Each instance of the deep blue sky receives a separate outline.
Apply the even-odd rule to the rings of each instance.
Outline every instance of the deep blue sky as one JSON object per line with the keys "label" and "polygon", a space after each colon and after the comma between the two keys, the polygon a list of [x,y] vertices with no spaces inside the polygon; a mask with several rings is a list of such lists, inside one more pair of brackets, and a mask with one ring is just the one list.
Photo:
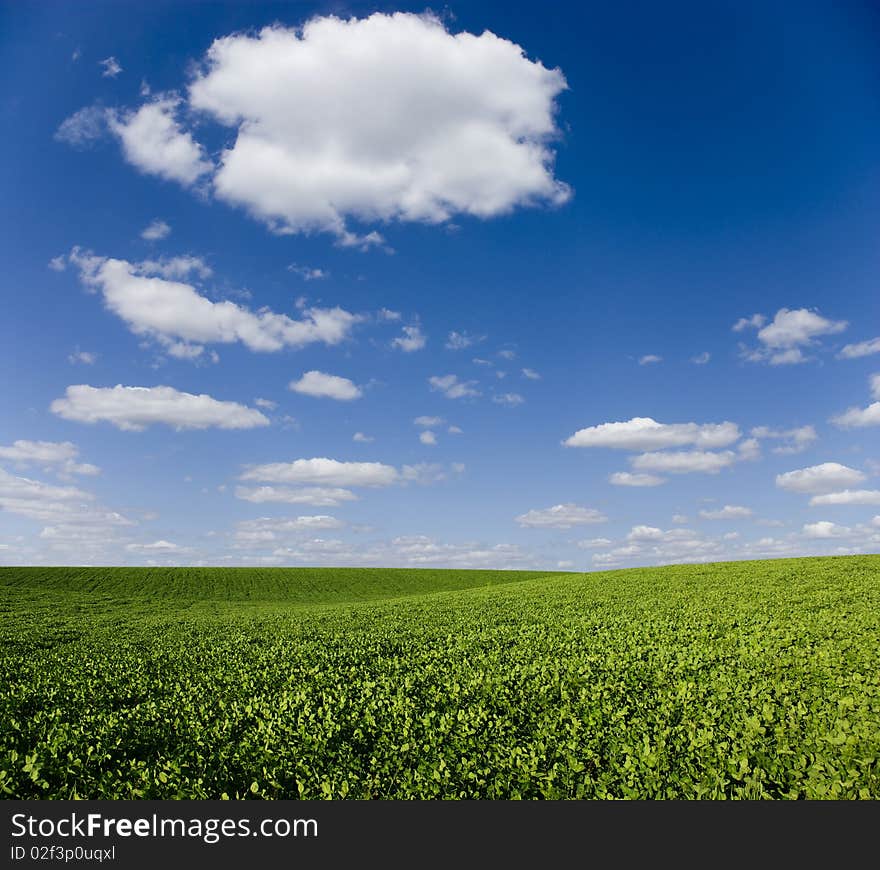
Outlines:
{"label": "deep blue sky", "polygon": [[[553,98],[550,177],[571,187],[571,198],[556,205],[523,195],[484,218],[452,210],[444,221],[342,214],[353,233],[381,232],[386,249],[342,247],[339,235],[310,225],[282,235],[217,193],[215,174],[237,131],[187,102],[187,89],[214,40],[236,34],[243,41],[268,25],[295,29],[314,16],[426,11],[421,5],[283,3],[6,3],[0,4],[0,157],[5,316],[0,321],[0,548],[0,562],[378,563],[591,569],[608,565],[823,552],[878,551],[880,528],[878,413],[869,377],[880,370],[880,354],[841,350],[880,337],[877,283],[880,228],[880,10],[868,3],[559,4],[467,3],[440,9],[448,34],[492,32],[564,77],[568,87]],[[201,258],[213,274],[178,277],[206,298],[299,318],[298,307],[339,308],[365,317],[342,342],[259,352],[240,342],[211,342],[196,362],[169,355],[167,340],[122,318],[69,255],[74,248],[134,264],[186,255]],[[278,404],[255,429],[175,429],[160,418],[136,433],[49,409],[74,384],[165,387],[255,409],[258,396]],[[421,466],[421,481],[349,488],[359,499],[332,505],[239,499],[236,488],[295,485],[278,480],[240,481],[246,466],[319,458],[393,466]],[[719,472],[666,473],[636,466],[640,453],[704,450],[694,441],[625,448],[562,446],[579,429],[649,417],[661,424],[737,424],[739,436],[704,449],[734,455]],[[126,156],[106,118],[125,118],[164,95],[179,95],[175,119],[214,168],[192,184],[168,180]],[[287,385],[312,370],[350,379],[364,394],[351,402],[299,394]],[[82,474],[37,455],[30,442],[74,443],[78,462],[99,465],[101,474]],[[87,106],[104,121],[88,142],[57,135],[63,122]],[[432,117],[402,114],[380,131],[392,150]],[[481,394],[448,399],[428,379],[452,374]],[[428,343],[411,353],[390,344],[404,326],[418,325]],[[399,79],[367,67],[377,82],[371,118]],[[614,472],[653,473],[655,486],[619,486],[608,480]],[[817,466],[814,483],[778,484],[777,475]],[[812,425],[812,435],[750,439],[755,426],[786,433]],[[444,347],[452,331],[483,338],[464,350]],[[166,238],[145,241],[140,233],[156,219],[171,227]],[[445,95],[440,61],[423,103]],[[866,494],[811,506],[810,499],[846,489]],[[470,162],[439,137],[440,161]],[[790,331],[799,316],[816,326],[807,336]],[[699,516],[725,507],[746,508],[717,520]],[[765,321],[735,332],[733,324],[756,313]],[[106,77],[100,62],[112,56],[122,71]],[[844,425],[831,420],[851,408],[864,409]],[[416,426],[420,415],[443,417],[444,424]],[[290,264],[327,275],[306,281]],[[323,124],[321,112],[299,118],[302,126]],[[303,103],[290,103],[275,119],[280,124]],[[381,308],[401,313],[399,321],[381,322]],[[418,440],[424,428],[436,433],[435,446]],[[757,331],[777,322],[782,339]]]}

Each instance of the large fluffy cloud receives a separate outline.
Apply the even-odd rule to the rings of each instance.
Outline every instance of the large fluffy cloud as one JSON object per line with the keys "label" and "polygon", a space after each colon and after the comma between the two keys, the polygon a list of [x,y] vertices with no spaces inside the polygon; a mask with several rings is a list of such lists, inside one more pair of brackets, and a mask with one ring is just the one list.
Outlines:
{"label": "large fluffy cloud", "polygon": [[[189,344],[241,342],[253,351],[275,351],[285,347],[299,348],[317,342],[335,346],[346,338],[359,317],[340,308],[306,308],[300,321],[262,308],[258,313],[230,301],[214,302],[202,295],[190,284],[156,276],[168,263],[132,263],[126,260],[93,256],[74,249],[70,259],[79,267],[84,285],[102,292],[107,308],[124,320],[135,334],[152,336],[171,349]],[[190,266],[197,261],[191,258]]]}
{"label": "large fluffy cloud", "polygon": [[197,395],[179,391],[169,386],[141,387],[116,386],[111,388],[99,388],[88,385],[74,385],[67,388],[65,397],[54,400],[49,408],[52,412],[66,419],[90,424],[105,421],[124,431],[140,431],[153,424],[165,424],[178,430],[215,428],[230,429],[247,429],[268,425],[270,421],[259,411],[231,401],[220,401],[206,394]]}
{"label": "large fluffy cloud", "polygon": [[516,522],[522,527],[535,528],[549,528],[568,529],[576,526],[604,522],[607,518],[598,510],[577,505],[573,503],[566,503],[557,505],[544,509],[533,509],[515,518]]}
{"label": "large fluffy cloud", "polygon": [[567,447],[601,447],[632,450],[655,450],[669,447],[691,445],[700,448],[714,448],[727,446],[740,438],[740,432],[736,424],[729,422],[716,424],[678,423],[668,424],[660,423],[650,418],[637,417],[624,422],[605,423],[579,430],[563,442]]}
{"label": "large fluffy cloud", "polygon": [[791,471],[776,476],[776,486],[792,492],[815,494],[832,492],[854,486],[866,480],[866,475],[860,471],[836,462],[827,462],[821,464]]}
{"label": "large fluffy cloud", "polygon": [[[241,206],[280,232],[330,231],[344,243],[358,241],[347,227],[347,219],[439,222],[461,213],[485,217],[507,212],[516,206],[563,202],[571,195],[568,187],[554,178],[551,139],[556,136],[555,99],[566,86],[562,73],[527,59],[521,47],[489,32],[452,34],[432,15],[376,14],[362,20],[315,17],[298,30],[273,25],[255,34],[238,34],[215,40],[189,90],[189,104],[237,131],[233,145],[223,153],[213,182],[217,196]],[[153,102],[139,112],[164,113],[168,138],[175,140],[171,108]]]}

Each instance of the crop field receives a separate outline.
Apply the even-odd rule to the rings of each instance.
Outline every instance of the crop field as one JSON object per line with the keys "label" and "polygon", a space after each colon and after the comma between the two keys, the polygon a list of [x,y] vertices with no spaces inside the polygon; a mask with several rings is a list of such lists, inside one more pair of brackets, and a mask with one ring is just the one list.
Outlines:
{"label": "crop field", "polygon": [[350,569],[202,569],[0,568],[0,796],[8,798],[445,798],[705,798],[880,798],[880,556],[727,563],[578,574]]}

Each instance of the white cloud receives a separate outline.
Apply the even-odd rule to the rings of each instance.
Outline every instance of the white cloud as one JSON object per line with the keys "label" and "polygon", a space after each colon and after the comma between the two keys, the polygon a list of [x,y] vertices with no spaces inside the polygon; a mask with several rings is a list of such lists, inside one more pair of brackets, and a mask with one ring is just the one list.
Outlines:
{"label": "white cloud", "polygon": [[838,525],[832,522],[826,521],[819,521],[814,523],[804,524],[802,532],[806,537],[816,539],[823,539],[849,536],[853,532],[850,528]]}
{"label": "white cloud", "polygon": [[459,381],[456,375],[449,374],[444,376],[433,376],[428,379],[430,387],[433,390],[442,392],[447,398],[454,399],[468,397],[475,397],[480,395],[479,391],[475,389],[476,381]]}
{"label": "white cloud", "polygon": [[782,440],[788,442],[772,449],[773,453],[783,455],[800,453],[809,447],[818,437],[814,427],[809,425],[787,430],[774,429],[764,426],[754,427],[750,433],[753,438],[762,439]]}
{"label": "white cloud", "polygon": [[196,395],[179,391],[169,386],[143,387],[129,387],[120,385],[110,388],[98,388],[87,385],[74,385],[67,388],[65,397],[53,401],[49,410],[65,419],[91,424],[105,420],[123,431],[140,431],[150,425],[161,423],[179,430],[215,427],[225,429],[247,429],[268,425],[270,421],[260,412],[234,402],[217,400],[206,394]]}
{"label": "white cloud", "polygon": [[0,446],[0,460],[7,460],[23,466],[33,465],[50,466],[59,473],[65,475],[97,475],[101,470],[95,465],[78,462],[79,448],[71,442],[30,441],[21,439],[8,446]]}
{"label": "white cloud", "polygon": [[812,496],[810,500],[810,506],[845,505],[880,505],[880,490],[847,490]]}
{"label": "white cloud", "polygon": [[838,356],[842,358],[852,359],[880,353],[880,336],[863,342],[845,345],[841,350]]}
{"label": "white cloud", "polygon": [[748,507],[732,505],[725,505],[723,508],[715,510],[700,510],[699,515],[702,519],[712,520],[721,520],[746,519],[753,516],[753,511]]}
{"label": "white cloud", "polygon": [[627,536],[627,541],[651,541],[662,540],[664,537],[664,532],[658,528],[645,525],[638,525],[633,527]]}
{"label": "white cloud", "polygon": [[725,447],[740,438],[740,431],[736,424],[729,422],[714,424],[682,423],[668,424],[659,423],[651,418],[636,418],[624,422],[605,423],[579,430],[563,443],[569,447],[603,447],[630,450],[653,450],[676,446],[692,445],[703,448]]}
{"label": "white cloud", "polygon": [[566,503],[557,505],[544,509],[533,509],[515,518],[516,522],[522,527],[535,528],[549,528],[568,529],[576,526],[604,522],[607,518],[599,511],[595,509],[579,506],[573,503]]}
{"label": "white cloud", "polygon": [[[765,361],[772,365],[800,364],[808,361],[801,348],[815,346],[819,337],[841,333],[849,324],[845,321],[832,321],[809,309],[789,309],[783,308],[778,310],[772,322],[762,326],[756,334],[761,346],[757,348],[743,348],[744,359],[755,362]],[[740,328],[759,325],[753,318]],[[734,329],[740,331],[737,327],[744,323],[744,319],[735,324]]]}
{"label": "white cloud", "polygon": [[525,399],[518,393],[508,392],[510,393],[498,394],[492,396],[492,401],[497,404],[505,405],[510,407],[514,407],[524,403]]}
{"label": "white cloud", "polygon": [[277,403],[271,400],[263,398],[259,398],[254,399],[254,403],[257,407],[262,408],[268,410],[275,410],[277,407]]}
{"label": "white cloud", "polygon": [[846,321],[832,321],[809,309],[788,310],[782,307],[776,314],[773,321],[761,329],[758,333],[759,340],[768,347],[782,349],[811,344],[814,339],[820,336],[836,334],[845,330],[848,325]]}
{"label": "white cloud", "polygon": [[62,122],[54,135],[55,139],[77,149],[86,149],[103,137],[107,131],[107,111],[99,106],[89,106],[79,110],[67,118]]}
{"label": "white cloud", "polygon": [[738,458],[742,461],[755,461],[761,458],[761,448],[759,440],[754,437],[742,440],[737,447],[737,452]]}
{"label": "white cloud", "polygon": [[136,264],[137,273],[148,275],[156,275],[169,280],[185,278],[192,274],[204,279],[210,277],[213,273],[211,267],[200,257],[189,255],[183,255],[172,257],[161,257],[157,259],[150,259],[142,261]]}
{"label": "white cloud", "polygon": [[402,313],[382,307],[377,313],[378,318],[383,321],[390,322],[399,322],[402,318]]}
{"label": "white cloud", "polygon": [[329,277],[329,272],[325,269],[300,265],[293,263],[288,266],[287,269],[301,277],[304,281],[321,280]]}
{"label": "white cloud", "polygon": [[295,488],[268,486],[248,487],[238,486],[235,492],[236,498],[255,503],[307,504],[320,507],[335,507],[344,503],[358,500],[358,496],[348,489],[336,487],[309,487]]}
{"label": "white cloud", "polygon": [[576,546],[580,549],[595,549],[610,546],[613,542],[609,539],[600,537],[587,540],[578,541]]}
{"label": "white cloud", "polygon": [[843,428],[875,426],[880,425],[880,401],[876,401],[864,408],[852,407],[845,412],[832,418],[831,421],[835,425]]}
{"label": "white cloud", "polygon": [[866,475],[862,472],[836,462],[828,462],[776,475],[776,486],[791,492],[816,494],[817,493],[826,493],[848,488],[861,483],[866,479]]}
{"label": "white cloud", "polygon": [[376,462],[347,462],[324,458],[300,459],[287,463],[273,463],[257,465],[249,468],[241,475],[241,480],[258,481],[272,483],[343,487],[357,486],[366,487],[384,487],[395,483],[398,478],[398,472],[394,467]]}
{"label": "white cloud", "polygon": [[707,351],[705,351],[699,354],[698,354],[691,358],[691,363],[698,365],[704,365],[708,363],[711,358],[711,354]]}
{"label": "white cloud", "polygon": [[314,515],[289,518],[273,518],[265,517],[237,522],[233,538],[237,547],[259,546],[269,543],[277,544],[281,540],[298,537],[305,533],[343,528],[346,524],[337,518],[327,515]]}
{"label": "white cloud", "polygon": [[427,340],[425,336],[418,325],[401,327],[403,335],[395,338],[391,342],[392,348],[397,348],[405,352],[413,352],[424,348]]}
{"label": "white cloud", "polygon": [[97,360],[98,355],[93,352],[83,351],[77,350],[68,355],[68,362],[72,364],[76,364],[93,365]]}
{"label": "white cloud", "polygon": [[298,380],[292,381],[288,385],[290,390],[307,396],[330,398],[341,401],[349,401],[363,397],[362,390],[349,379],[343,377],[327,374],[314,369],[303,374]]}
{"label": "white cloud", "polygon": [[143,105],[137,111],[122,113],[111,112],[107,114],[107,124],[110,130],[120,141],[125,159],[142,172],[177,182],[185,186],[193,186],[202,176],[211,172],[213,167],[202,146],[193,139],[190,133],[184,131],[177,120],[179,100],[168,97],[161,97]]}
{"label": "white cloud", "polygon": [[609,482],[613,485],[617,486],[638,487],[654,487],[666,483],[666,479],[656,475],[625,472],[615,472],[609,476]]}
{"label": "white cloud", "polygon": [[869,383],[871,394],[874,399],[880,400],[880,373],[874,373],[869,378]]}
{"label": "white cloud", "polygon": [[456,435],[463,434],[463,430],[457,426],[453,425],[449,426],[447,430],[448,434]]}
{"label": "white cloud", "polygon": [[140,234],[143,239],[150,241],[155,241],[167,238],[171,232],[171,226],[163,220],[158,219],[154,219]]}
{"label": "white cloud", "polygon": [[53,271],[62,272],[66,270],[66,258],[63,254],[49,259],[48,268]]}
{"label": "white cloud", "polygon": [[91,525],[103,528],[132,525],[131,521],[120,514],[95,506],[93,494],[71,486],[58,486],[10,474],[0,468],[0,509],[42,522],[51,523],[61,523],[78,526]]}
{"label": "white cloud", "polygon": [[114,56],[110,56],[98,62],[98,65],[102,67],[102,77],[114,78],[124,70]]}
{"label": "white cloud", "polygon": [[438,443],[435,433],[429,430],[424,430],[419,435],[419,440],[423,445],[434,446]]}
{"label": "white cloud", "polygon": [[451,350],[461,350],[481,342],[485,340],[486,336],[476,336],[463,332],[451,331],[448,335],[445,347]]}
{"label": "white cloud", "polygon": [[641,356],[638,361],[640,365],[645,366],[643,365],[655,364],[660,362],[664,359],[660,356],[655,354],[649,354]]}
{"label": "white cloud", "polygon": [[[155,263],[137,264],[122,260],[92,256],[74,249],[70,258],[80,269],[84,286],[101,291],[107,308],[126,322],[133,333],[155,338],[167,347],[178,341],[204,343],[231,343],[240,341],[254,351],[276,351],[286,347],[300,348],[318,342],[334,346],[345,340],[361,318],[340,308],[306,308],[300,321],[264,308],[255,313],[230,301],[214,302],[203,296],[190,284],[168,280],[144,272],[157,267]],[[189,266],[200,261],[191,257]],[[174,262],[180,265],[183,258],[177,258]]]}
{"label": "white cloud", "polygon": [[[400,471],[400,478],[403,483],[414,483],[424,486],[440,482],[446,480],[448,476],[442,465],[435,463],[420,463],[413,465],[403,465]],[[456,467],[454,463],[452,469],[458,473],[463,472],[463,466]]]}
{"label": "white cloud", "polygon": [[730,466],[736,461],[737,455],[731,451],[715,452],[696,450],[691,451],[675,451],[643,453],[630,459],[632,466],[637,470],[641,471],[673,473],[717,473],[721,470]]}
{"label": "white cloud", "polygon": [[311,18],[300,30],[270,26],[255,34],[238,34],[215,40],[188,91],[191,106],[236,129],[235,142],[224,152],[213,184],[218,197],[243,206],[278,232],[329,231],[345,243],[362,241],[346,227],[347,219],[440,222],[460,213],[486,218],[511,211],[514,207],[567,201],[571,191],[553,177],[551,140],[556,134],[555,99],[566,86],[562,73],[528,60],[520,47],[487,31],[480,35],[449,33],[442,22],[430,15],[376,13],[365,19]]}
{"label": "white cloud", "polygon": [[126,550],[137,553],[173,553],[178,552],[184,549],[177,544],[163,539],[150,543],[131,543],[126,546]]}
{"label": "white cloud", "polygon": [[444,423],[444,418],[436,416],[423,416],[416,417],[412,422],[417,426],[430,428],[439,426]]}
{"label": "white cloud", "polygon": [[356,432],[353,436],[352,441],[359,443],[372,443],[375,439],[371,436],[369,436],[361,432]]}
{"label": "white cloud", "polygon": [[732,330],[736,332],[740,332],[749,328],[760,329],[766,322],[766,316],[757,313],[747,318],[745,317],[741,318],[733,325]]}
{"label": "white cloud", "polygon": [[540,380],[541,376],[538,372],[530,368],[524,368],[521,370],[523,377],[532,380]]}
{"label": "white cloud", "polygon": [[502,358],[508,360],[512,360],[516,358],[516,352],[510,349],[503,349],[498,351],[497,355]]}
{"label": "white cloud", "polygon": [[682,514],[674,514],[672,517],[672,522],[679,524],[685,524],[689,521],[687,516]]}

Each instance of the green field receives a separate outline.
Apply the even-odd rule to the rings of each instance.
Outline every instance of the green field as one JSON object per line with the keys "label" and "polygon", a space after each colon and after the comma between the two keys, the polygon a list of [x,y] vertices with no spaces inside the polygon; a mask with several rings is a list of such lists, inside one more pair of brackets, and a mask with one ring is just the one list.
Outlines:
{"label": "green field", "polygon": [[469,571],[341,569],[164,569],[0,568],[0,796],[19,798],[880,798],[880,556],[746,562],[580,574]]}

